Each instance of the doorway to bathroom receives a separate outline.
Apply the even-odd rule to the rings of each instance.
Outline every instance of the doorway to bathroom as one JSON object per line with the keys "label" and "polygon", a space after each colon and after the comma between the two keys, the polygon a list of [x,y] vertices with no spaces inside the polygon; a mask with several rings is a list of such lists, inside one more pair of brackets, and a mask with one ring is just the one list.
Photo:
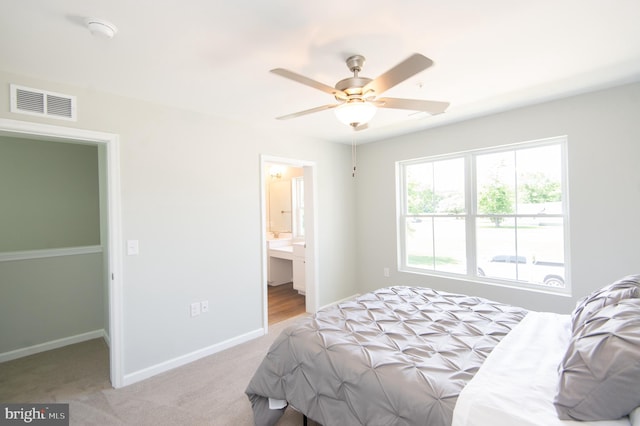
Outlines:
{"label": "doorway to bathroom", "polygon": [[314,312],[317,308],[316,264],[315,201],[315,164],[304,161],[277,157],[261,156],[262,228],[264,327],[307,312]]}

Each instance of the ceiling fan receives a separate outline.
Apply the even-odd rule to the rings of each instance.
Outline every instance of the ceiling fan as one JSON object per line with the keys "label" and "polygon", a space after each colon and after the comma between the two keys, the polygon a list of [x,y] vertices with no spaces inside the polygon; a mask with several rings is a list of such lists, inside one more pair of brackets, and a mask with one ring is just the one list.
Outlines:
{"label": "ceiling fan", "polygon": [[294,118],[329,109],[334,109],[338,119],[356,130],[366,129],[368,121],[372,118],[378,108],[389,108],[428,112],[433,115],[444,112],[450,103],[446,102],[425,100],[378,97],[384,92],[416,74],[434,65],[432,60],[418,53],[415,53],[375,79],[358,76],[366,58],[361,55],[354,55],[347,58],[346,65],[354,75],[339,81],[334,88],[330,86],[293,72],[282,68],[272,69],[270,72],[322,91],[333,96],[337,102],[278,117],[281,120]]}

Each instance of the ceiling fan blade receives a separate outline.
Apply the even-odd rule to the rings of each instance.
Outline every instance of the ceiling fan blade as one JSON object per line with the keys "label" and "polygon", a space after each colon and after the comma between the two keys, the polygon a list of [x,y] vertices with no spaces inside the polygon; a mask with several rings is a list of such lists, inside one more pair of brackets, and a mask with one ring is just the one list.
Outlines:
{"label": "ceiling fan blade", "polygon": [[292,80],[311,87],[322,91],[335,96],[336,93],[341,93],[342,91],[312,79],[282,68],[271,69],[270,72]]}
{"label": "ceiling fan blade", "polygon": [[365,93],[370,90],[373,90],[375,95],[379,95],[398,84],[433,65],[433,61],[430,59],[420,54],[416,53],[408,58],[364,86],[363,93]]}
{"label": "ceiling fan blade", "polygon": [[278,117],[275,117],[279,120],[284,120],[294,118],[321,111],[334,108],[340,105],[341,104],[327,104],[329,105],[325,105],[306,110]]}
{"label": "ceiling fan blade", "polygon": [[379,98],[374,101],[374,104],[378,107],[396,109],[402,109],[427,112],[433,115],[442,113],[447,109],[450,104],[449,102],[411,99],[389,98]]}

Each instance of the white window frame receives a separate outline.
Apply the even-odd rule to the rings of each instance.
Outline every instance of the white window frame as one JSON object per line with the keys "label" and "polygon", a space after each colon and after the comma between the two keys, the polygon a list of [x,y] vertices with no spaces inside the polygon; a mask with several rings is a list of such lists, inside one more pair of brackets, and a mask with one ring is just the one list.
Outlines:
{"label": "white window frame", "polygon": [[304,238],[304,222],[303,218],[304,214],[304,198],[303,194],[304,190],[304,176],[292,177],[291,183],[292,181],[292,228],[294,237],[299,238]]}
{"label": "white window frame", "polygon": [[[400,272],[467,280],[486,284],[539,292],[570,296],[571,292],[570,266],[569,207],[567,136],[556,137],[449,154],[400,161],[396,162],[397,242],[398,268]],[[477,212],[476,187],[476,158],[480,155],[547,146],[559,144],[562,156],[561,166],[562,214],[552,215],[539,215],[543,217],[557,217],[563,220],[564,256],[564,288],[555,288],[528,282],[480,276],[477,271],[478,267],[476,233],[476,218],[488,216]],[[407,265],[406,238],[406,219],[417,217],[406,212],[407,201],[406,172],[406,166],[424,163],[455,159],[464,157],[465,167],[465,213],[460,215],[465,218],[466,256],[467,270],[466,274],[423,269]],[[514,214],[505,215],[511,217],[531,217],[531,214]],[[440,215],[424,215],[430,217],[436,217]]]}

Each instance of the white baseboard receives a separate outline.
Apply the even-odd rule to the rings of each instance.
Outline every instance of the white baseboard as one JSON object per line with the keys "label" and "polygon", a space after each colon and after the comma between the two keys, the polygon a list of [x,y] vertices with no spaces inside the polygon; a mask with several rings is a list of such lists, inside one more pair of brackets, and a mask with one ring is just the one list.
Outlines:
{"label": "white baseboard", "polygon": [[0,353],[0,363],[20,358],[42,352],[93,339],[106,337],[105,330],[101,329],[51,341],[3,353]]}
{"label": "white baseboard", "polygon": [[111,347],[111,343],[110,336],[104,329],[103,338],[106,344],[109,348]]}
{"label": "white baseboard", "polygon": [[187,364],[202,358],[265,335],[265,330],[261,328],[244,334],[210,346],[175,358],[129,374],[125,374],[122,386],[127,386],[146,379],[156,375]]}
{"label": "white baseboard", "polygon": [[334,302],[330,303],[319,308],[317,309],[319,310],[336,305],[340,303],[354,299],[359,296],[360,296],[360,293],[356,293],[356,294],[350,296]]}

